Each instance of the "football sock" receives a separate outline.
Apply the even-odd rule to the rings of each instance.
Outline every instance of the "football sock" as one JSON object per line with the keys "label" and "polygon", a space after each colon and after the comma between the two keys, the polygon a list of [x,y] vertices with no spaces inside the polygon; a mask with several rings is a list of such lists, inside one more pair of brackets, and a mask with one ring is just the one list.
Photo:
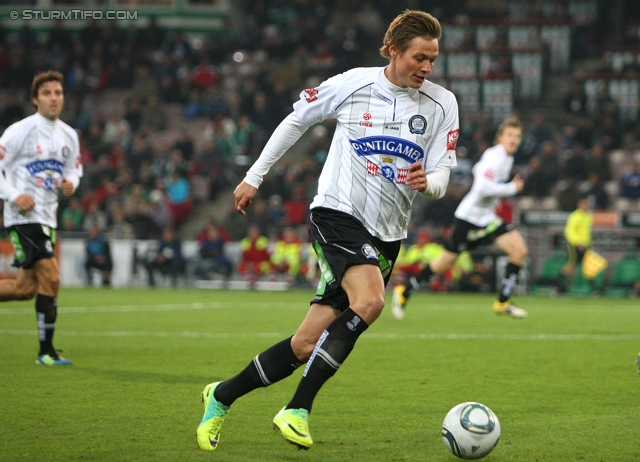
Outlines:
{"label": "football sock", "polygon": [[38,335],[40,346],[39,356],[45,354],[49,354],[54,357],[57,357],[52,341],[54,335],[56,316],[57,318],[57,297],[46,296],[42,294],[38,293],[36,297],[35,308],[36,308],[38,331]]}
{"label": "football sock", "polygon": [[335,374],[352,350],[358,338],[368,327],[367,323],[360,318],[352,309],[348,308],[331,322],[318,341],[305,369],[303,376],[291,401],[285,408],[290,409],[297,409],[301,408],[311,412],[313,400],[325,382]]}
{"label": "football sock", "polygon": [[223,382],[215,388],[214,398],[225,406],[230,406],[235,400],[257,388],[266,387],[291,375],[302,363],[296,356],[291,347],[291,336],[274,345],[255,357],[244,370],[230,379]]}
{"label": "football sock", "polygon": [[435,274],[431,269],[428,263],[417,275],[410,278],[406,288],[403,294],[404,298],[409,298],[412,294],[422,286],[422,284],[428,282]]}
{"label": "football sock", "polygon": [[511,262],[509,262],[506,268],[506,274],[499,292],[498,297],[499,302],[502,303],[506,302],[511,296],[514,290],[518,280],[518,274],[521,267]]}

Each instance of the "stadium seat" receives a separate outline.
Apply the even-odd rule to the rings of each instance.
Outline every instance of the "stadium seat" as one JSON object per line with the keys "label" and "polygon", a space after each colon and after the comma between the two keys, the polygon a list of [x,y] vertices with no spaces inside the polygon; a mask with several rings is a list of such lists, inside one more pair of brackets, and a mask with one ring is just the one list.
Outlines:
{"label": "stadium seat", "polygon": [[548,258],[544,262],[542,266],[542,270],[533,287],[532,288],[532,293],[539,295],[550,295],[554,293],[559,289],[563,289],[560,287],[563,277],[562,270],[567,261],[567,254],[563,251],[556,251]]}
{"label": "stadium seat", "polygon": [[640,261],[635,253],[629,252],[622,257],[613,267],[613,272],[609,281],[608,286],[605,291],[605,295],[609,297],[626,297],[631,289],[632,289],[636,281],[640,280]]}

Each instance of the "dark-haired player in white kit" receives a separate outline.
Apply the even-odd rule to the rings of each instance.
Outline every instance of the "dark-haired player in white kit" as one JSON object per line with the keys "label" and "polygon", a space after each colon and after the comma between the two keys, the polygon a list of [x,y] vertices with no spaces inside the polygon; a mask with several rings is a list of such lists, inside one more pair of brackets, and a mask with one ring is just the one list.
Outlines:
{"label": "dark-haired player in white kit", "polygon": [[444,243],[445,250],[439,257],[431,261],[416,275],[410,278],[407,286],[399,285],[395,287],[392,305],[392,315],[399,320],[403,319],[407,301],[414,291],[418,289],[435,275],[440,275],[452,268],[459,254],[466,250],[471,250],[480,245],[494,244],[508,255],[509,261],[506,270],[506,274],[493,305],[493,311],[498,314],[505,314],[515,318],[525,318],[528,312],[515,306],[511,301],[511,296],[517,283],[519,271],[525,261],[528,251],[525,241],[513,225],[506,223],[496,213],[499,198],[514,195],[522,190],[523,180],[517,175],[509,182],[513,162],[513,156],[521,143],[522,135],[522,123],[514,118],[508,118],[499,126],[496,136],[496,144],[485,151],[473,168],[474,181],[470,190],[456,209],[454,224]]}
{"label": "dark-haired player in white kit", "polygon": [[57,313],[57,298],[60,281],[59,269],[53,249],[57,224],[58,188],[67,196],[72,195],[78,186],[82,173],[78,136],[73,128],[58,119],[64,103],[63,75],[55,71],[46,71],[35,76],[31,89],[32,102],[36,108],[36,113],[8,127],[0,138],[0,168],[4,173],[0,172],[0,199],[4,200],[4,222],[14,249],[15,264],[18,268],[17,279],[0,281],[0,301],[30,299],[36,296],[35,304],[40,347],[36,363],[49,366],[71,365],[71,360],[59,356],[53,345],[53,338]]}
{"label": "dark-haired player in white kit", "polygon": [[306,450],[313,445],[307,422],[314,398],[325,382],[333,376],[352,350],[359,336],[378,318],[385,304],[385,288],[397,257],[402,239],[406,237],[412,202],[418,192],[438,199],[445,194],[451,167],[456,165],[455,153],[458,131],[458,110],[454,95],[447,90],[426,80],[438,55],[441,26],[435,17],[421,11],[406,11],[394,20],[387,31],[381,53],[390,60],[388,67],[357,68],[331,78],[315,88],[304,90],[292,113],[276,129],[259,157],[235,192],[235,207],[241,213],[251,204],[264,175],[283,154],[310,126],[329,118],[337,118],[337,125],[327,159],[320,176],[317,194],[311,204],[310,233],[321,271],[321,280],[306,317],[294,335],[281,341],[255,357],[243,371],[228,380],[207,385],[202,394],[205,412],[197,431],[197,441],[202,450],[215,450],[219,442],[219,432],[230,405],[238,398],[259,387],[266,387],[291,375],[295,369],[306,362],[307,366],[294,396],[273,419],[273,424],[288,442]]}

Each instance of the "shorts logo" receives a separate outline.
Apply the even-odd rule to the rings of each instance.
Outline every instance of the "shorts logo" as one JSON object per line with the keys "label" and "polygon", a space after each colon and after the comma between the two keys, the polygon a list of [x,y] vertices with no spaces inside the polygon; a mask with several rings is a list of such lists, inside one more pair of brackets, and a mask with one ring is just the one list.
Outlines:
{"label": "shorts logo", "polygon": [[70,150],[68,146],[63,146],[62,151],[61,149],[62,157],[66,159],[70,154]]}
{"label": "shorts logo", "polygon": [[347,328],[352,331],[355,331],[357,327],[357,326],[361,321],[361,320],[358,316],[354,316],[354,318],[346,324]]}
{"label": "shorts logo", "polygon": [[411,117],[408,123],[410,131],[410,133],[415,134],[425,134],[427,126],[427,122],[425,118],[421,115],[415,115]]}
{"label": "shorts logo", "polygon": [[450,131],[447,136],[447,150],[456,150],[458,140],[459,136],[459,129],[455,129],[457,130]]}
{"label": "shorts logo", "polygon": [[382,157],[382,163],[377,164],[367,159],[367,173],[373,176],[380,176],[384,182],[400,184],[405,184],[408,173],[408,169],[399,169],[392,163],[392,159],[388,157]]}
{"label": "shorts logo", "polygon": [[378,259],[377,254],[376,252],[370,244],[364,244],[361,249],[364,256],[369,259]]}
{"label": "shorts logo", "polygon": [[302,92],[305,94],[305,98],[308,103],[310,103],[317,100],[318,98],[318,90],[314,88],[310,88],[312,89],[306,89]]}
{"label": "shorts logo", "polygon": [[389,98],[385,96],[376,90],[373,90],[373,95],[390,105],[393,104],[393,101]]}

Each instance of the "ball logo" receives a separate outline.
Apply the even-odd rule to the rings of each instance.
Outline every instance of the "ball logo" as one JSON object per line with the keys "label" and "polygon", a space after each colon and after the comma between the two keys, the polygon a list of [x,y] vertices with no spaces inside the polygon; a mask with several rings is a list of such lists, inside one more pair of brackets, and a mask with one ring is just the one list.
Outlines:
{"label": "ball logo", "polygon": [[411,117],[408,123],[410,131],[410,133],[415,134],[425,134],[427,126],[427,122],[425,118],[421,115],[415,115]]}
{"label": "ball logo", "polygon": [[367,112],[363,114],[363,119],[366,120],[370,120],[372,117],[373,116],[369,113]]}
{"label": "ball logo", "polygon": [[447,139],[447,150],[456,150],[459,136],[459,129],[457,129],[452,131],[448,132]]}

